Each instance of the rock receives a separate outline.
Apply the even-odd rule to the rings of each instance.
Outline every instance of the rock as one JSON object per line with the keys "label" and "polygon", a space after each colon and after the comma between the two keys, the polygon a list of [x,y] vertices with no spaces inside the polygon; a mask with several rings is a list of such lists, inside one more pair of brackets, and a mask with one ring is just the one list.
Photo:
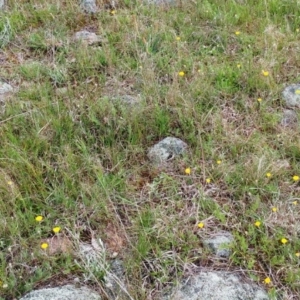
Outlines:
{"label": "rock", "polygon": [[177,1],[175,0],[145,0],[145,2],[149,4],[160,5],[175,5]]}
{"label": "rock", "polygon": [[295,126],[298,120],[298,118],[296,112],[292,110],[286,110],[288,109],[284,110],[282,118],[280,122],[280,124],[284,127],[291,127]]}
{"label": "rock", "polygon": [[176,156],[183,154],[186,150],[187,148],[187,144],[181,140],[177,138],[171,137],[167,137],[149,149],[148,153],[148,157],[152,162],[156,163],[160,163],[168,161],[172,159]]}
{"label": "rock", "polygon": [[122,96],[115,97],[112,99],[115,103],[116,102],[122,103],[128,106],[137,106],[141,103],[141,99],[139,95],[138,96],[126,95],[120,95]]}
{"label": "rock", "polygon": [[212,237],[208,239],[204,240],[204,244],[210,248],[214,253],[217,256],[221,258],[227,258],[230,256],[231,252],[229,248],[234,239],[231,233],[227,232],[221,232],[216,234]]}
{"label": "rock", "polygon": [[1,114],[5,112],[5,109],[6,105],[5,101],[7,97],[13,90],[12,86],[6,83],[0,82],[0,112]]}
{"label": "rock", "polygon": [[87,300],[85,299],[94,300],[101,300],[101,296],[90,289],[86,287],[82,287],[78,288],[72,285],[65,285],[63,286],[52,288],[47,288],[33,291],[21,298],[20,300],[71,300],[69,299],[76,300]]}
{"label": "rock", "polygon": [[210,272],[202,272],[189,278],[179,285],[179,287],[170,295],[166,296],[161,300],[232,300],[268,300],[269,298],[265,291],[254,283],[246,283],[237,276],[229,272],[217,271],[212,271]]}
{"label": "rock", "polygon": [[87,13],[96,13],[97,11],[96,0],[82,0],[81,2],[81,6],[83,10]]}
{"label": "rock", "polygon": [[288,86],[283,90],[282,94],[288,108],[289,107],[295,107],[299,108],[300,106],[300,84],[293,84],[289,86]]}
{"label": "rock", "polygon": [[79,41],[85,42],[86,44],[91,45],[101,45],[103,41],[101,37],[97,35],[93,32],[90,32],[86,30],[81,30],[83,31],[76,32],[74,36],[74,40]]}
{"label": "rock", "polygon": [[4,0],[0,0],[0,9],[2,9],[3,8],[5,3],[4,4]]}

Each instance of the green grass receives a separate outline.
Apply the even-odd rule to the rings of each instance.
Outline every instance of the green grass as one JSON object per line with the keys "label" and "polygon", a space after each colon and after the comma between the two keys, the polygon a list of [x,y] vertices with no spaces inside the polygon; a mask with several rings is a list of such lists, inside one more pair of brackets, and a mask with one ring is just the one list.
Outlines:
{"label": "green grass", "polygon": [[[53,281],[70,282],[76,277],[83,278],[93,271],[76,264],[78,242],[90,242],[92,235],[101,238],[107,247],[107,261],[114,251],[124,260],[127,275],[130,280],[128,291],[134,299],[146,299],[155,290],[156,295],[180,280],[187,266],[193,264],[220,269],[220,265],[200,240],[219,229],[231,231],[236,238],[228,264],[232,269],[243,269],[275,299],[292,299],[300,294],[299,251],[299,182],[292,179],[294,175],[300,175],[299,126],[293,130],[278,126],[284,106],[280,95],[285,85],[298,82],[300,61],[298,51],[300,8],[297,0],[233,1],[195,1],[167,9],[146,5],[139,1],[120,2],[115,15],[103,9],[93,16],[82,14],[77,1],[17,1],[11,0],[7,11],[0,14],[1,56],[5,57],[0,72],[0,77],[15,87],[15,93],[8,99],[0,121],[0,250],[0,294],[3,300],[17,298],[29,291]],[[189,152],[164,169],[153,166],[147,158],[147,149],[165,136],[176,136],[189,144]],[[54,236],[52,229],[56,224],[63,228],[59,234],[71,243],[73,250],[52,254],[39,248],[42,242]],[[90,47],[73,41],[74,32],[90,27],[104,38],[103,46]],[[141,95],[141,107],[126,108],[110,99],[124,95]],[[99,289],[105,272],[96,270],[91,285]],[[39,214],[45,217],[40,224],[34,220]],[[191,167],[191,175],[184,174],[187,167]],[[201,229],[196,225],[200,222],[206,225]],[[263,76],[262,70],[269,71],[268,76]],[[253,224],[257,221],[262,222],[258,228]],[[263,283],[268,276],[272,283]],[[281,238],[289,241],[282,245]]]}

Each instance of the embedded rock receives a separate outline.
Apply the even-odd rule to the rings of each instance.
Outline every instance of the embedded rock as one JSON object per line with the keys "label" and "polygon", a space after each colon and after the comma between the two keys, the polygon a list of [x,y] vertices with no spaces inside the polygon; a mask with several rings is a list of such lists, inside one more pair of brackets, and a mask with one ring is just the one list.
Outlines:
{"label": "embedded rock", "polygon": [[202,272],[186,279],[180,284],[178,288],[169,295],[164,296],[162,300],[232,300],[269,300],[267,293],[253,282],[245,283],[245,280],[242,281],[239,277],[229,272],[216,271],[214,272]]}
{"label": "embedded rock", "polygon": [[0,101],[3,101],[7,95],[13,91],[13,90],[12,86],[6,83],[0,82]]}
{"label": "embedded rock", "polygon": [[82,0],[81,2],[81,6],[83,10],[87,13],[96,13],[97,11],[96,1],[94,0]]}
{"label": "embedded rock", "polygon": [[300,108],[300,84],[293,84],[289,86],[288,86],[283,90],[282,95],[285,101],[287,107],[295,107]]}
{"label": "embedded rock", "polygon": [[284,127],[292,127],[296,125],[298,120],[298,118],[296,112],[292,110],[286,110],[288,109],[284,110],[282,118],[280,122],[280,124]]}
{"label": "embedded rock", "polygon": [[86,287],[82,287],[78,288],[72,285],[65,285],[63,286],[52,288],[47,288],[33,291],[21,298],[20,300],[71,300],[69,299],[76,300],[87,300],[85,299],[94,300],[101,300],[101,296],[90,289]]}
{"label": "embedded rock", "polygon": [[166,162],[170,160],[179,155],[184,154],[187,148],[187,144],[181,140],[177,138],[171,137],[167,137],[149,149],[148,153],[148,157],[152,162],[157,163],[161,163]]}
{"label": "embedded rock", "polygon": [[93,45],[101,45],[103,40],[102,39],[101,37],[97,35],[93,32],[90,32],[86,30],[81,30],[83,31],[76,32],[74,36],[74,40],[79,41],[85,42],[87,44],[92,46]]}
{"label": "embedded rock", "polygon": [[220,232],[211,237],[211,238],[204,240],[204,244],[210,248],[214,253],[217,257],[224,258],[228,258],[231,254],[230,250],[230,246],[234,239],[231,233],[227,232]]}

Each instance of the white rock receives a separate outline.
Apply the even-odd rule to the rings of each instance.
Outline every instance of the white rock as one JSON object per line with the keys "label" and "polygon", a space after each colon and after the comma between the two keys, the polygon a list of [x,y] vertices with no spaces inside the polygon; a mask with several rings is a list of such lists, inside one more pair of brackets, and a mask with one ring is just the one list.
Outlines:
{"label": "white rock", "polygon": [[280,124],[284,127],[292,127],[297,124],[298,118],[296,112],[292,110],[286,110],[288,109],[284,110]]}
{"label": "white rock", "polygon": [[96,1],[94,0],[82,0],[81,3],[81,5],[84,11],[88,13],[96,13],[97,11]]}
{"label": "white rock", "polygon": [[86,30],[81,30],[83,31],[76,32],[74,36],[74,39],[80,41],[86,42],[89,45],[97,45],[102,43],[102,38],[93,32],[90,32]]}
{"label": "white rock", "polygon": [[101,296],[90,289],[86,287],[82,287],[78,288],[72,285],[65,285],[63,286],[52,288],[47,288],[33,291],[28,294],[20,299],[21,300],[71,300],[69,299],[76,300],[101,300]]}
{"label": "white rock", "polygon": [[282,95],[284,99],[287,106],[288,107],[295,107],[300,108],[300,84],[293,84],[288,86],[283,90]]}
{"label": "white rock", "polygon": [[237,276],[228,272],[214,271],[210,272],[202,272],[194,276],[188,278],[182,282],[178,288],[170,295],[165,296],[162,300],[242,300],[240,299],[249,300],[268,300],[269,298],[266,292],[254,283],[246,283]]}
{"label": "white rock", "polygon": [[167,137],[149,149],[148,154],[149,159],[153,162],[156,163],[162,163],[172,159],[176,156],[183,154],[186,150],[187,148],[187,144],[181,140],[177,138],[171,137]]}
{"label": "white rock", "polygon": [[204,244],[207,246],[212,249],[216,256],[221,257],[228,258],[230,255],[230,248],[229,248],[234,239],[232,235],[228,232],[221,232],[216,234],[210,238],[204,240]]}

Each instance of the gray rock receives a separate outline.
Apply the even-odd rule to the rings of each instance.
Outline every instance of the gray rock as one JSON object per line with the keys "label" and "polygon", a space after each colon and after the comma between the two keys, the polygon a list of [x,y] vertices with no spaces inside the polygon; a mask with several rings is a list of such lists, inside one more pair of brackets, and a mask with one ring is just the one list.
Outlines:
{"label": "gray rock", "polygon": [[149,4],[160,5],[174,5],[179,1],[173,0],[145,0],[145,2]]}
{"label": "gray rock", "polygon": [[81,6],[83,10],[87,13],[95,13],[97,12],[97,8],[96,1],[94,0],[81,0]]}
{"label": "gray rock", "polygon": [[300,106],[300,84],[293,84],[289,86],[288,86],[283,90],[282,95],[284,99],[287,106],[288,107],[295,107],[299,108]]}
{"label": "gray rock", "polygon": [[126,95],[122,95],[117,97],[112,98],[113,101],[116,102],[122,103],[128,106],[132,106],[131,107],[135,106],[139,106],[140,103],[141,105],[141,99],[139,95],[138,96]]}
{"label": "gray rock", "polygon": [[186,150],[187,148],[187,144],[181,140],[177,138],[171,137],[167,137],[149,149],[148,153],[148,157],[152,162],[157,163],[162,163],[168,161],[172,159],[176,156],[183,154]]}
{"label": "gray rock", "polygon": [[101,296],[90,289],[86,287],[82,287],[78,288],[72,285],[65,285],[63,286],[52,288],[47,288],[33,291],[21,298],[20,300],[71,300],[69,299],[76,300],[87,300],[85,299],[94,300],[101,300]]}
{"label": "gray rock", "polygon": [[298,120],[298,118],[296,112],[292,110],[286,110],[288,109],[284,110],[280,124],[284,127],[291,127],[295,126]]}
{"label": "gray rock", "polygon": [[2,106],[2,110],[1,108],[2,112],[5,106],[5,101],[8,95],[12,92],[13,92],[13,90],[12,86],[6,83],[0,82],[0,105]]}
{"label": "gray rock", "polygon": [[89,45],[101,45],[103,41],[101,37],[93,32],[90,32],[86,30],[81,30],[83,31],[76,32],[74,36],[74,40],[79,41],[81,41],[86,43]]}
{"label": "gray rock", "polygon": [[219,271],[211,272],[202,272],[185,280],[179,286],[171,295],[167,295],[161,300],[233,300],[268,300],[269,298],[265,291],[254,283],[248,283],[242,282],[240,278],[232,273]]}
{"label": "gray rock", "polygon": [[210,248],[215,254],[217,256],[221,258],[227,258],[229,257],[231,253],[230,248],[229,248],[234,239],[230,232],[221,232],[216,234],[212,237],[208,239],[204,240],[204,244]]}

